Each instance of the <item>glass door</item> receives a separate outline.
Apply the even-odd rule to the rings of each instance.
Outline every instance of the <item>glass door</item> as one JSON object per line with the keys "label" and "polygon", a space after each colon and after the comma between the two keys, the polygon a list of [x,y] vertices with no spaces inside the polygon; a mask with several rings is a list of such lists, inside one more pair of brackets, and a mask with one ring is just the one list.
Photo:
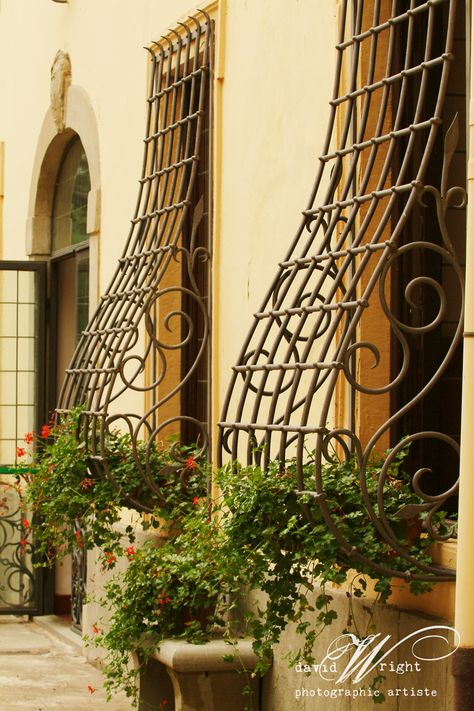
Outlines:
{"label": "glass door", "polygon": [[28,474],[24,473],[24,465],[31,463],[31,449],[26,434],[40,429],[45,417],[45,286],[46,264],[36,262],[0,262],[0,614],[44,614],[45,610],[45,580],[41,570],[33,568],[34,552],[34,522],[23,502],[22,493],[28,482]]}

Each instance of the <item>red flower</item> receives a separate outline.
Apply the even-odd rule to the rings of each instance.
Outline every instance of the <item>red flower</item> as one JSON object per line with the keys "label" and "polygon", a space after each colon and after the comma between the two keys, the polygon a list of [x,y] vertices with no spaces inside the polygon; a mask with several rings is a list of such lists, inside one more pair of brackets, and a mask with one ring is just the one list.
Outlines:
{"label": "red flower", "polygon": [[26,450],[22,447],[17,447],[16,450],[16,454],[18,458],[20,458],[26,455]]}
{"label": "red flower", "polygon": [[130,546],[126,548],[125,552],[127,556],[129,559],[133,557],[134,556],[136,552],[134,546]]}
{"label": "red flower", "polygon": [[92,625],[92,631],[94,634],[98,634],[99,633],[99,629],[96,627],[98,626]]}
{"label": "red flower", "polygon": [[199,505],[200,501],[199,497],[194,497],[193,499],[193,503],[195,506]]}
{"label": "red flower", "polygon": [[77,544],[79,547],[83,547],[84,544],[83,544],[81,532],[80,530],[76,530],[75,535]]}
{"label": "red flower", "polygon": [[20,544],[24,549],[27,544],[27,540],[24,538],[22,538],[20,542]]}
{"label": "red flower", "polygon": [[184,462],[185,468],[188,469],[192,470],[197,468],[197,463],[194,457],[193,456],[189,456]]}
{"label": "red flower", "polygon": [[94,486],[94,483],[92,479],[88,477],[86,477],[80,482],[79,486],[84,490]]}
{"label": "red flower", "polygon": [[105,556],[106,560],[105,561],[106,565],[110,567],[114,564],[116,560],[116,556],[112,553],[109,551],[105,551]]}
{"label": "red flower", "polygon": [[28,520],[25,518],[24,517],[21,521],[22,525],[25,529],[29,528],[30,524]]}
{"label": "red flower", "polygon": [[96,690],[93,686],[89,685],[88,685],[87,689],[90,694],[93,694]]}
{"label": "red flower", "polygon": [[46,424],[45,423],[42,427],[41,432],[41,436],[46,439],[47,438],[51,436],[52,430],[51,426]]}
{"label": "red flower", "polygon": [[24,437],[24,440],[26,444],[31,444],[33,441],[33,435],[30,431],[29,433],[26,433]]}
{"label": "red flower", "polygon": [[170,599],[167,595],[166,597],[164,592],[161,592],[160,596],[157,599],[158,604],[162,605],[162,606],[169,603],[170,601]]}

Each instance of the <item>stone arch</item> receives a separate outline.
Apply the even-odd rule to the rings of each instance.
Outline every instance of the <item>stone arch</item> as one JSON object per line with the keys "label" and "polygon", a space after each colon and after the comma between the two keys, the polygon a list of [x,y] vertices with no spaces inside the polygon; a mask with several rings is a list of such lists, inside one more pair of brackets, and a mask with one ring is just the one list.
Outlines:
{"label": "stone arch", "polygon": [[64,128],[58,125],[52,105],[47,111],[39,134],[36,152],[33,164],[28,214],[26,241],[26,254],[33,259],[47,258],[51,251],[51,221],[55,184],[66,146],[74,135],[78,135],[84,147],[88,161],[91,184],[91,188],[88,199],[87,222],[87,231],[90,237],[91,275],[91,291],[90,295],[91,307],[96,306],[98,290],[98,278],[97,267],[99,259],[100,203],[100,160],[98,127],[96,117],[89,97],[82,87],[71,85],[67,90],[64,111]]}

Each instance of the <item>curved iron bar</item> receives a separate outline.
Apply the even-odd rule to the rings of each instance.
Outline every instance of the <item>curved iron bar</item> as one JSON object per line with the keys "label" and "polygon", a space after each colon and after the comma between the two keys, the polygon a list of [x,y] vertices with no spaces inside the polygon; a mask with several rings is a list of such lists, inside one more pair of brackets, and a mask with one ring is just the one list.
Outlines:
{"label": "curved iron bar", "polygon": [[[424,182],[439,130],[453,51],[453,37],[456,0],[410,0],[408,10],[401,9],[399,0],[392,0],[391,16],[383,19],[381,2],[374,0],[371,27],[366,27],[363,1],[346,2],[341,4],[335,78],[327,133],[315,182],[299,228],[249,331],[232,375],[222,411],[218,448],[220,463],[226,458],[267,466],[271,458],[296,461],[299,493],[312,497],[314,504],[301,503],[306,515],[314,524],[313,507],[317,504],[327,525],[347,555],[383,575],[396,575],[411,579],[445,580],[454,577],[453,572],[419,562],[399,540],[384,508],[384,492],[389,482],[390,466],[399,451],[398,445],[381,468],[375,502],[368,489],[367,468],[385,433],[429,393],[450,363],[462,336],[462,303],[454,337],[441,362],[416,395],[393,412],[363,444],[354,427],[330,426],[339,387],[350,388],[354,397],[390,394],[404,382],[410,365],[409,336],[431,332],[442,322],[448,299],[442,284],[430,275],[414,276],[405,288],[405,301],[415,310],[414,292],[422,288],[434,290],[438,300],[437,314],[426,323],[404,323],[392,310],[385,293],[389,273],[396,261],[412,250],[430,250],[453,268],[463,300],[463,274],[445,223],[447,207],[464,208],[466,197],[462,187],[448,188],[449,170],[457,140],[457,121],[447,130],[440,190]],[[330,509],[325,495],[324,468],[335,446],[345,460],[355,458],[358,473],[353,484],[360,489],[361,504],[373,523],[374,533],[417,573],[403,573],[388,564],[370,560],[344,537],[336,515]],[[357,366],[363,352],[373,355],[373,369],[382,361],[378,345],[359,337],[361,323],[370,318],[375,300],[402,355],[401,363],[389,382],[376,387],[360,381]],[[427,208],[426,196],[434,200],[442,245],[424,239],[403,245],[402,234],[413,207]],[[427,468],[414,473],[411,485],[422,501],[417,510],[408,506],[398,512],[400,521],[422,510],[426,513],[424,525],[435,538],[442,538],[433,522],[436,511],[457,491],[456,484],[434,497],[423,490]],[[456,442],[443,433],[428,431],[411,434],[404,442],[435,439],[457,450]],[[307,449],[314,452],[315,492],[305,490],[304,470],[308,465]],[[446,9],[447,25],[440,51],[433,39],[442,20],[442,5]],[[379,79],[378,50],[383,40],[387,51],[384,76]],[[416,57],[415,37],[425,37],[421,60]],[[436,94],[430,107],[427,97],[436,76]],[[343,88],[343,67],[348,67],[348,86]],[[329,186],[322,193],[323,177],[329,171]],[[399,170],[394,172],[394,156],[401,155]],[[361,68],[362,52],[368,61],[364,73]],[[409,94],[416,97],[412,109],[408,105]]]}
{"label": "curved iron bar", "polygon": [[[82,335],[68,369],[58,402],[59,416],[79,405],[84,407],[79,435],[89,446],[91,470],[106,476],[118,487],[107,456],[107,442],[110,431],[122,420],[131,440],[131,457],[150,494],[149,502],[124,497],[124,503],[145,511],[152,510],[154,501],[161,498],[149,461],[152,444],[146,449],[148,459],[140,461],[136,445],[142,440],[154,443],[166,424],[178,428],[193,422],[203,457],[208,453],[208,422],[196,419],[193,413],[181,408],[183,391],[209,354],[209,294],[202,293],[202,286],[196,275],[198,270],[206,270],[205,282],[210,283],[210,247],[206,228],[202,228],[205,210],[209,221],[209,195],[195,196],[204,190],[197,178],[199,161],[207,150],[203,136],[210,122],[213,33],[213,22],[203,10],[148,47],[152,63],[144,144],[144,154],[137,201],[128,238],[116,271],[92,318]],[[130,413],[117,417],[116,413],[124,410],[121,397],[132,392],[140,399],[138,414]],[[162,414],[164,403],[171,403],[173,409]],[[182,370],[177,377],[170,362]]]}
{"label": "curved iron bar", "polygon": [[0,483],[0,610],[11,612],[18,610],[26,610],[35,606],[37,590],[37,576],[32,564],[32,557],[34,553],[33,538],[29,524],[25,525],[26,514],[23,508],[22,500],[19,490],[20,484],[19,480],[14,482],[3,479]]}

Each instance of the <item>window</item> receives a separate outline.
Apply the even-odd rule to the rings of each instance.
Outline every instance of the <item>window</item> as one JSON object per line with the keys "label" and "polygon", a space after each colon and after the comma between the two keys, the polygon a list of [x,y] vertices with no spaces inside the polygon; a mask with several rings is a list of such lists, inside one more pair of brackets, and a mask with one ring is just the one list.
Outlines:
{"label": "window", "polygon": [[75,135],[67,146],[60,166],[53,199],[51,268],[52,324],[52,354],[56,364],[56,377],[51,384],[50,397],[50,408],[54,408],[64,378],[64,374],[73,354],[81,335],[89,320],[89,240],[87,232],[87,202],[90,189],[90,181],[88,164],[84,149],[79,137]]}
{"label": "window", "polygon": [[[386,520],[380,500],[374,505],[364,493],[365,468],[371,456],[395,444],[386,466],[408,442],[413,453],[446,447],[457,455],[456,431],[440,429],[448,424],[440,421],[435,432],[417,415],[410,425],[408,415],[421,405],[429,412],[428,398],[453,364],[462,333],[462,267],[448,230],[453,227],[447,208],[457,215],[465,208],[463,169],[454,170],[456,124],[449,130],[452,118],[447,115],[460,75],[453,58],[465,62],[462,35],[456,35],[456,2],[415,1],[410,3],[342,2],[340,6],[340,32],[337,45],[336,77],[328,131],[311,197],[295,240],[281,262],[263,305],[257,313],[233,373],[220,423],[220,457],[266,465],[270,460],[296,458],[301,490],[305,459],[314,460],[316,487],[314,509],[307,507],[308,517],[322,515],[344,550],[384,575],[394,572],[366,559],[362,550],[353,551],[337,529],[337,512],[329,511],[324,498],[323,467],[331,457],[356,458],[358,474],[353,484],[360,492],[360,507],[368,510],[378,534],[392,546],[398,538]],[[452,479],[438,484],[436,499],[429,498],[437,484],[432,477],[429,488],[420,473],[413,482],[425,500],[422,509],[434,511],[453,495]],[[430,337],[440,345],[434,361],[425,356],[422,370],[417,349],[427,350]],[[452,573],[420,564],[420,577],[434,575],[452,577]],[[386,469],[378,482],[381,496],[385,482]],[[407,260],[414,266],[410,274],[406,269]],[[423,231],[415,220],[423,219]]]}
{"label": "window", "polygon": [[111,283],[101,299],[95,314],[83,332],[71,363],[59,401],[59,410],[67,410],[77,405],[85,405],[84,433],[91,447],[91,460],[100,471],[111,475],[97,432],[119,427],[131,434],[132,440],[161,441],[170,435],[178,435],[184,443],[198,442],[204,455],[209,445],[209,406],[211,215],[210,138],[212,94],[213,22],[203,11],[150,47],[150,83],[144,157],[137,204],[128,239]]}

